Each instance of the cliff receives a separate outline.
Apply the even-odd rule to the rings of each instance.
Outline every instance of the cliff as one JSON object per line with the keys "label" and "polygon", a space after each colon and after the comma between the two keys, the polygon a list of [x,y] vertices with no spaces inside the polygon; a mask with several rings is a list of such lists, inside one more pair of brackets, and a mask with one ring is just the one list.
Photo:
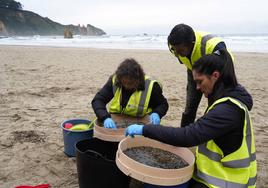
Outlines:
{"label": "cliff", "polygon": [[35,13],[30,11],[18,10],[4,8],[0,8],[0,36],[13,36],[17,35],[21,36],[38,35],[63,35],[65,28],[69,30],[75,35],[89,35],[94,36],[107,34],[104,31],[89,24],[87,26],[63,25],[59,23],[53,21],[46,17],[45,18]]}

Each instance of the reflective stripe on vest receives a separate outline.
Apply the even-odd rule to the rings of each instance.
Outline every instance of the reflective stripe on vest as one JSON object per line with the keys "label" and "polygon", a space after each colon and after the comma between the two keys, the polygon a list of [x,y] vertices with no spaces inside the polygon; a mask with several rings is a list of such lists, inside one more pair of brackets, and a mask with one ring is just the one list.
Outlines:
{"label": "reflective stripe on vest", "polygon": [[[239,107],[245,112],[245,116],[243,132],[243,138],[242,143],[239,149],[228,155],[224,157],[222,151],[218,147],[213,140],[209,141],[205,144],[199,145],[196,154],[196,165],[197,169],[195,171],[194,179],[201,182],[205,184],[209,187],[234,188],[255,187],[257,177],[256,164],[256,156],[255,149],[254,138],[252,130],[251,122],[247,108],[244,104],[237,100],[229,97],[225,97],[216,101],[215,103],[208,108],[207,112],[212,109],[215,105],[228,100],[235,104]],[[235,175],[241,177],[234,178]]]}
{"label": "reflective stripe on vest", "polygon": [[150,83],[151,83],[151,80],[147,79],[145,81],[145,87],[144,92],[143,90],[140,98],[140,101],[138,106],[138,110],[136,115],[137,117],[141,117],[143,116],[143,112],[147,96]]}
{"label": "reflective stripe on vest", "polygon": [[247,185],[238,183],[230,182],[211,176],[206,174],[200,171],[195,169],[195,173],[198,177],[203,179],[205,181],[211,185],[218,186],[216,187],[223,188],[246,188],[250,186],[254,186],[257,180],[257,176],[255,176],[251,178],[249,178]]}
{"label": "reflective stripe on vest", "polygon": [[[201,47],[200,45],[201,51],[201,56],[205,55],[206,53],[206,47],[207,41],[217,36],[210,34],[207,35],[203,36],[201,40]],[[216,43],[215,47],[217,45]]]}
{"label": "reflective stripe on vest", "polygon": [[[148,107],[153,85],[156,80],[152,80],[147,76],[145,76],[145,86],[144,90],[140,91],[136,91],[131,95],[127,105],[125,108],[126,109],[121,109],[120,98],[122,94],[122,92],[121,94],[122,89],[115,86],[115,75],[113,78],[113,89],[114,97],[111,102],[110,108],[110,112],[113,113],[119,113],[137,117],[142,117],[147,114],[151,112],[151,109]],[[136,99],[137,104],[129,104],[131,100],[132,101],[133,101],[132,98],[138,98],[138,102]],[[131,107],[136,109],[137,110],[130,109]],[[118,96],[119,94],[120,96],[120,97]],[[136,111],[135,112],[135,113],[132,112]],[[113,104],[113,108],[112,106]]]}
{"label": "reflective stripe on vest", "polygon": [[256,160],[256,156],[255,152],[251,154],[250,153],[250,157],[243,159],[230,161],[226,162],[222,162],[221,161],[222,157],[221,155],[206,148],[206,144],[203,144],[198,146],[198,152],[202,154],[207,156],[210,159],[217,162],[221,162],[222,163],[222,164],[224,167],[235,168],[244,168],[249,166],[249,163]]}

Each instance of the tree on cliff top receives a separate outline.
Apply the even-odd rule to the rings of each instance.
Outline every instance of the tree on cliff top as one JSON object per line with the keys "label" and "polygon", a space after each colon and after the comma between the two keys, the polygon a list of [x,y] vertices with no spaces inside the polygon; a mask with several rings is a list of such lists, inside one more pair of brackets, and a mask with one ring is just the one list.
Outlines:
{"label": "tree on cliff top", "polygon": [[0,8],[5,8],[9,9],[22,10],[22,4],[19,2],[12,0],[0,0]]}

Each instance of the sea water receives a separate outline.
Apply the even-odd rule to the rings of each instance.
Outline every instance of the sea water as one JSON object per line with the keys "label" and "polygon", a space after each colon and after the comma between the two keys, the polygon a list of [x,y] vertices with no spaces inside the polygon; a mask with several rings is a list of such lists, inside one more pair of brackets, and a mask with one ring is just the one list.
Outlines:
{"label": "sea water", "polygon": [[[5,37],[0,37],[0,45],[21,45],[42,46],[65,47],[79,47],[94,48],[117,49],[147,49],[164,50],[168,50],[167,43],[167,35],[153,34],[152,35],[146,34],[142,34],[138,35],[115,35],[93,36],[84,36],[76,35],[71,39],[66,39],[62,36],[27,36]],[[268,53],[268,34],[237,34],[233,35],[229,34],[227,35],[221,34],[220,37],[222,37],[228,47],[231,51],[244,52],[261,52]]]}

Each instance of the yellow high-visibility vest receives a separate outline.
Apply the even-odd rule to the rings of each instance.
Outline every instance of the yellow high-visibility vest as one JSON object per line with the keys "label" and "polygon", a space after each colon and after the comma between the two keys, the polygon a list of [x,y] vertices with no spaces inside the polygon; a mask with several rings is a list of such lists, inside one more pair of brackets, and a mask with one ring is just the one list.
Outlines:
{"label": "yellow high-visibility vest", "polygon": [[123,114],[135,117],[143,117],[151,112],[152,110],[153,109],[149,108],[149,103],[153,87],[154,82],[158,82],[156,80],[152,80],[147,76],[145,76],[145,89],[143,90],[138,90],[133,93],[130,97],[128,102],[125,108],[122,108],[121,103],[122,92],[122,88],[116,87],[115,84],[115,80],[116,76],[113,76],[113,88],[114,96],[110,103],[110,105],[109,112],[112,113]]}
{"label": "yellow high-visibility vest", "polygon": [[217,36],[204,32],[196,31],[195,34],[195,38],[196,38],[194,46],[191,54],[191,58],[190,60],[186,57],[181,57],[180,55],[173,53],[188,69],[192,70],[192,66],[194,63],[195,62],[204,55],[212,53],[215,47],[218,43],[223,42],[223,40],[219,37],[215,37]]}
{"label": "yellow high-visibility vest", "polygon": [[236,99],[228,97],[224,97],[216,101],[208,108],[207,112],[213,108],[216,105],[220,103],[225,102],[228,100],[242,109],[245,113],[244,125],[243,130],[243,137],[241,146],[235,151],[225,156],[222,151],[213,140],[207,142],[198,146],[196,152],[196,167],[193,178],[197,181],[202,183],[206,185],[210,188],[252,188],[256,187],[257,171],[257,166],[255,148],[254,136],[251,121],[247,107],[240,101]]}

